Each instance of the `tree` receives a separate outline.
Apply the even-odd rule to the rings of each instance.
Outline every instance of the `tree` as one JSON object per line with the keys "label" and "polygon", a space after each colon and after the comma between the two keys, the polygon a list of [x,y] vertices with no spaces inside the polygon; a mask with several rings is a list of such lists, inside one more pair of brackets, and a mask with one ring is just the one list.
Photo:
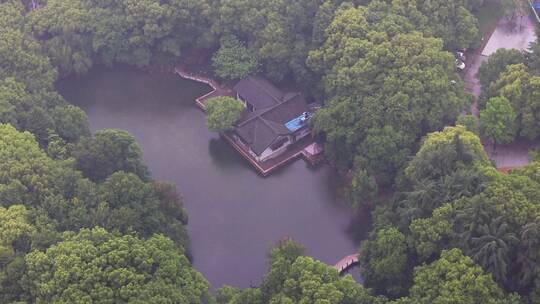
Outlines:
{"label": "tree", "polygon": [[131,303],[135,302],[158,303],[190,303],[194,304],[205,303],[208,299],[208,284],[200,274],[192,268],[183,253],[179,252],[172,241],[163,236],[157,235],[144,241],[132,236],[113,236],[100,227],[91,230],[83,229],[77,234],[66,233],[62,242],[52,246],[45,251],[34,251],[28,254],[25,259],[27,267],[25,278],[25,289],[37,303],[65,302],[70,303],[90,302],[97,303]]}
{"label": "tree", "polygon": [[489,164],[489,160],[479,139],[476,135],[466,130],[464,126],[458,126],[452,127],[445,127],[443,131],[430,133],[425,137],[419,150],[415,156],[409,163],[405,171],[408,178],[414,182],[418,182],[424,179],[436,179],[453,174],[459,168],[472,163],[477,162],[481,164]]}
{"label": "tree", "polygon": [[480,113],[480,119],[484,135],[491,139],[495,144],[508,143],[514,140],[517,127],[516,122],[517,115],[509,101],[504,97],[493,97],[488,102],[485,108]]}
{"label": "tree", "polygon": [[529,69],[533,72],[534,75],[540,75],[540,45],[537,41],[529,43],[529,47],[528,52],[524,52],[525,63]]}
{"label": "tree", "polygon": [[212,58],[213,66],[218,77],[232,80],[244,78],[249,75],[257,72],[258,66],[258,60],[237,38],[232,36],[233,37],[226,37],[221,40],[221,48],[216,52]]}
{"label": "tree", "polygon": [[93,11],[84,5],[84,1],[78,0],[68,2],[59,0],[49,0],[43,8],[31,12],[28,17],[28,26],[35,37],[40,40],[53,64],[64,74],[74,73],[77,74],[84,74],[91,68],[93,63],[92,56],[94,55],[92,45],[92,27],[90,15]]}
{"label": "tree", "polygon": [[28,241],[37,230],[28,222],[29,212],[23,205],[13,205],[7,209],[0,206],[0,301],[3,303],[10,303],[24,298],[24,292],[20,284],[21,279],[24,271],[24,255],[28,249]]}
{"label": "tree", "polygon": [[141,179],[146,180],[149,175],[147,167],[143,164],[142,153],[134,137],[125,131],[106,129],[96,133],[93,137],[87,138],[83,138],[76,147],[74,153],[76,168],[82,171],[84,175],[92,180],[97,181],[103,180],[113,173],[119,171],[123,171],[133,173],[140,177]]}
{"label": "tree", "polygon": [[362,206],[370,206],[373,202],[377,195],[378,191],[378,187],[376,182],[374,178],[368,174],[365,169],[357,168],[352,173],[352,178],[350,188],[348,194],[348,201],[355,210]]}
{"label": "tree", "polygon": [[99,204],[95,207],[88,206],[88,212],[93,225],[103,227],[110,231],[118,232],[125,234],[136,232],[142,237],[146,238],[158,233],[163,234],[175,241],[177,245],[182,246],[187,250],[189,246],[189,240],[185,226],[187,222],[187,216],[183,207],[183,203],[179,197],[174,186],[163,183],[152,184],[143,182],[137,175],[120,171],[112,174],[99,186],[98,200]]}
{"label": "tree", "polygon": [[28,205],[36,205],[40,203],[42,199],[51,193],[51,186],[53,182],[50,173],[53,171],[54,165],[44,152],[40,150],[38,145],[33,136],[28,132],[19,132],[9,125],[4,125],[0,124],[0,205],[7,206],[18,204],[23,202]]}
{"label": "tree", "polygon": [[208,100],[205,104],[205,108],[207,115],[207,125],[208,129],[214,132],[223,132],[229,130],[233,125],[240,117],[241,114],[244,110],[244,105],[239,101],[233,98],[229,97],[216,97]]}
{"label": "tree", "polygon": [[449,204],[446,204],[434,210],[432,217],[413,220],[410,226],[411,235],[413,238],[415,248],[421,262],[427,261],[436,256],[450,245],[453,237],[455,237],[453,229],[454,219],[452,218],[453,206]]}
{"label": "tree", "polygon": [[77,142],[81,137],[90,136],[89,127],[87,118],[86,113],[79,108],[75,106],[71,105],[67,105],[63,106],[56,106],[52,112],[52,118],[54,122],[55,129],[60,137],[68,142]]}
{"label": "tree", "polygon": [[490,84],[498,79],[501,73],[503,73],[508,65],[523,63],[524,61],[524,56],[519,50],[513,49],[504,49],[500,48],[494,53],[489,56],[487,61],[482,64],[478,71],[477,76],[483,88],[485,89],[489,88]]}
{"label": "tree", "polygon": [[480,133],[479,120],[477,116],[470,114],[466,114],[468,115],[462,115],[458,116],[456,123],[456,125],[462,125],[466,127],[467,131],[469,131],[477,135],[477,136],[481,134]]}
{"label": "tree", "polygon": [[393,227],[388,227],[371,233],[369,239],[363,242],[360,250],[359,257],[361,268],[361,274],[364,279],[364,283],[366,287],[372,288],[378,293],[382,293],[394,297],[404,294],[409,284],[408,279],[408,273],[410,270],[408,267],[407,244],[404,235],[397,229]]}
{"label": "tree", "polygon": [[475,265],[473,261],[468,257],[463,255],[459,249],[454,249],[442,252],[440,259],[428,265],[417,267],[414,272],[414,283],[410,290],[410,294],[408,297],[395,302],[395,304],[440,304],[444,303],[465,304],[485,303],[486,304],[499,304],[501,299],[504,299],[502,291],[492,279],[490,275],[485,274],[479,266]]}
{"label": "tree", "polygon": [[509,231],[509,227],[502,217],[499,217],[487,224],[480,225],[477,230],[478,236],[472,238],[473,247],[472,252],[473,259],[486,271],[492,274],[495,281],[499,282],[503,284],[506,283],[509,260],[509,255],[513,252],[512,248],[519,242],[515,234]]}

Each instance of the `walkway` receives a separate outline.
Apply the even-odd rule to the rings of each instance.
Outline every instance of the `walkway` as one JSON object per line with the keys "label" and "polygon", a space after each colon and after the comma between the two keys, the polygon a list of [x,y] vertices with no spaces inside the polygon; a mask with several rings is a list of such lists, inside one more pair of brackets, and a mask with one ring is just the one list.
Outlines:
{"label": "walkway", "polygon": [[[536,28],[534,21],[527,15],[517,17],[517,21],[515,26],[511,26],[505,18],[502,18],[484,46],[479,48],[476,53],[469,53],[466,64],[468,66],[462,75],[465,85],[465,90],[473,95],[475,99],[470,109],[470,113],[479,117],[478,99],[482,92],[482,88],[476,76],[481,65],[486,62],[489,56],[501,48],[510,49],[517,49],[523,51],[528,49],[529,43],[536,40],[536,36],[535,32]],[[538,146],[538,142],[522,140],[518,140],[510,145],[498,145],[496,150],[493,149],[493,145],[489,142],[483,141],[485,150],[489,157],[494,161],[497,168],[506,170],[510,169],[521,168],[529,163],[528,151],[532,148]]]}
{"label": "walkway", "polygon": [[196,103],[201,109],[205,110],[205,103],[208,99],[222,96],[235,97],[233,90],[225,86],[220,84],[216,81],[212,79],[201,76],[188,72],[186,68],[182,66],[176,66],[174,72],[183,78],[188,79],[207,84],[212,88],[212,91],[196,99]]}
{"label": "walkway", "polygon": [[355,265],[359,262],[359,254],[357,253],[355,254],[349,255],[345,257],[339,261],[333,266],[340,274],[344,272],[350,268],[351,267]]}

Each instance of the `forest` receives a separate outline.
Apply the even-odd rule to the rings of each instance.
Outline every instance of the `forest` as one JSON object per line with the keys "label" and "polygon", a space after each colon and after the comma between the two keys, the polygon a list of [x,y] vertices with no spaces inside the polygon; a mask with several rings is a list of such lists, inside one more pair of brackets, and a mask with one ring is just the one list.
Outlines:
{"label": "forest", "polygon": [[[481,36],[474,13],[484,4],[484,0],[270,0],[0,0],[0,303],[86,303],[331,304],[446,304],[519,304],[540,303],[540,151],[531,151],[533,161],[527,167],[507,173],[498,172],[484,151],[479,136],[490,139],[494,145],[512,142],[517,138],[537,139],[540,135],[540,44],[533,42],[529,52],[498,50],[480,69],[479,78],[484,88],[480,101],[480,118],[462,114],[472,101],[456,71],[453,51],[477,47]],[[245,290],[225,285],[212,294],[204,277],[191,266],[190,240],[186,228],[189,218],[175,184],[153,180],[134,136],[124,131],[107,129],[91,134],[85,112],[68,102],[56,91],[55,82],[66,77],[85,74],[95,65],[126,64],[149,70],[168,70],[181,59],[193,53],[205,54],[215,76],[230,81],[257,72],[278,83],[296,83],[311,99],[325,105],[313,118],[313,129],[325,139],[326,158],[342,175],[350,208],[372,210],[373,228],[359,250],[363,285],[306,255],[303,246],[288,238],[276,243],[268,254],[268,270],[260,285]],[[383,190],[393,194],[381,200],[377,194]]]}

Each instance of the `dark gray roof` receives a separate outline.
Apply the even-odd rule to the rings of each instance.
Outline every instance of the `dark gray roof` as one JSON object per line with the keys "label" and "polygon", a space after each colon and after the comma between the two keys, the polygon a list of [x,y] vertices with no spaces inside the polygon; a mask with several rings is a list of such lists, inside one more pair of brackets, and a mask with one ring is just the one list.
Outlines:
{"label": "dark gray roof", "polygon": [[259,155],[263,152],[273,143],[281,137],[288,135],[293,133],[284,125],[289,121],[299,116],[303,113],[310,110],[305,100],[300,93],[283,95],[288,98],[281,101],[273,106],[265,109],[249,113],[245,113],[238,123],[235,129],[236,134],[241,137],[244,142],[250,146],[253,152]]}
{"label": "dark gray roof", "polygon": [[254,76],[248,76],[248,77],[238,82],[233,89],[249,103],[253,105],[257,109],[262,109],[270,107],[280,103],[284,98],[284,94],[271,83],[262,77]]}

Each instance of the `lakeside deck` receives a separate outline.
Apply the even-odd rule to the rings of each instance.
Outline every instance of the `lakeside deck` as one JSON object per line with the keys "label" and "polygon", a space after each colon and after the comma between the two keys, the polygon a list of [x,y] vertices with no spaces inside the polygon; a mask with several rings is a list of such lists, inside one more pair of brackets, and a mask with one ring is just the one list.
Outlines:
{"label": "lakeside deck", "polygon": [[[267,176],[276,170],[300,158],[304,158],[310,165],[316,165],[324,161],[322,144],[319,143],[311,136],[306,137],[288,147],[286,151],[274,158],[264,161],[258,161],[247,151],[242,147],[228,134],[226,132],[219,134],[239,153],[263,176]],[[236,95],[232,89],[210,78],[194,74],[189,71],[182,65],[175,67],[174,72],[183,78],[207,84],[213,89],[205,95],[199,97],[195,100],[198,107],[204,111],[205,109],[205,104],[210,98],[223,96],[236,97]]]}
{"label": "lakeside deck", "polygon": [[[322,161],[322,149],[319,143],[315,142],[312,137],[307,137],[288,147],[285,152],[274,158],[261,162],[257,161],[252,155],[248,153],[228,134],[222,132],[221,136],[239,153],[263,176],[267,176],[276,170],[297,159],[302,158],[307,161],[311,165],[316,165]],[[319,154],[315,155],[311,154],[313,150],[321,151]]]}

